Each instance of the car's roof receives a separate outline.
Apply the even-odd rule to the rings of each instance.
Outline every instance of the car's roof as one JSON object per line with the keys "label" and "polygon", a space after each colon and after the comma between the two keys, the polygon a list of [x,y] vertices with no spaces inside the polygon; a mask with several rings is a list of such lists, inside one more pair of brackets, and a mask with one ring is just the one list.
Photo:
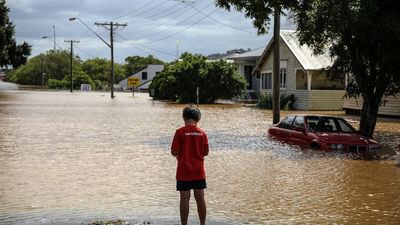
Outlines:
{"label": "car's roof", "polygon": [[330,115],[326,115],[310,114],[290,114],[284,117],[292,116],[296,116],[309,117],[323,117],[334,118],[338,118],[343,119],[343,117]]}

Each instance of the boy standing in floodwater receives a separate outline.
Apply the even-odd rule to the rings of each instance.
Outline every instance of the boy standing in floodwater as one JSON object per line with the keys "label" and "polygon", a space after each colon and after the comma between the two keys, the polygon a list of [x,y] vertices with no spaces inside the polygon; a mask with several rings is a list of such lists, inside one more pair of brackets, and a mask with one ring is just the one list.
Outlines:
{"label": "boy standing in floodwater", "polygon": [[204,190],[207,186],[206,181],[204,162],[204,157],[208,155],[209,151],[208,140],[206,133],[197,126],[197,124],[201,117],[201,113],[199,109],[195,107],[185,107],[183,110],[183,119],[186,125],[176,130],[171,147],[171,154],[176,157],[178,162],[176,174],[177,186],[177,191],[180,191],[180,216],[182,225],[187,225],[189,212],[189,202],[192,188],[194,191],[194,196],[197,203],[197,207],[200,223],[202,225],[204,225],[206,220],[206,204],[204,196]]}

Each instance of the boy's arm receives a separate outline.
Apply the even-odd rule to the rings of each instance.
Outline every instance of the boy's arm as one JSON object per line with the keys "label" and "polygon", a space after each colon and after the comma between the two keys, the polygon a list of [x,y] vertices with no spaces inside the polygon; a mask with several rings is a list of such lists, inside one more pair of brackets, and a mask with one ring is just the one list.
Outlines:
{"label": "boy's arm", "polygon": [[176,131],[172,142],[171,149],[171,154],[176,157],[177,156],[178,156],[180,149],[180,140],[179,138],[178,131]]}
{"label": "boy's arm", "polygon": [[203,147],[203,156],[207,156],[209,153],[209,149],[208,138],[206,134],[204,132],[205,141]]}

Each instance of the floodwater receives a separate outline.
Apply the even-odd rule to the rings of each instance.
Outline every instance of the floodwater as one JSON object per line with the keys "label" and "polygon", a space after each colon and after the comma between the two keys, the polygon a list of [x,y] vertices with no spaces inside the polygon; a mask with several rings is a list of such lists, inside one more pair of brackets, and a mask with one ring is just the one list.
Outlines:
{"label": "floodwater", "polygon": [[[158,224],[170,224],[179,223],[179,195],[175,190],[175,160],[169,153],[170,143],[175,130],[182,125],[181,114],[182,105],[153,101],[145,94],[117,93],[115,99],[111,101],[109,93],[87,93],[9,91],[0,93],[0,224],[80,224],[98,220],[117,219],[140,222],[145,220]],[[206,195],[209,224],[400,224],[400,168],[396,167],[393,160],[368,161],[348,159],[340,155],[330,155],[309,151],[304,151],[270,140],[266,136],[267,127],[271,122],[271,112],[243,106],[242,105],[219,105],[200,106],[204,117],[199,125],[208,133],[211,149],[206,161],[208,187]],[[377,135],[389,147],[399,143],[400,125],[399,120],[388,119],[378,122]],[[195,202],[192,198],[190,216],[193,225],[197,223]]]}

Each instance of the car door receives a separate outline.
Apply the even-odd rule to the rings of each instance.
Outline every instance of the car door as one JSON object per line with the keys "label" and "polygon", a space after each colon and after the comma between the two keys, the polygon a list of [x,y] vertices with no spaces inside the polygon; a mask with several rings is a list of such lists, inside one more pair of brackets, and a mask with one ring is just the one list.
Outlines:
{"label": "car door", "polygon": [[279,124],[279,138],[284,141],[289,142],[291,142],[291,132],[292,124],[294,120],[295,116],[288,116],[283,122]]}
{"label": "car door", "polygon": [[307,146],[307,134],[305,128],[304,121],[304,117],[302,116],[296,116],[296,117],[293,122],[292,128],[290,131],[290,139],[292,143],[302,146]]}

